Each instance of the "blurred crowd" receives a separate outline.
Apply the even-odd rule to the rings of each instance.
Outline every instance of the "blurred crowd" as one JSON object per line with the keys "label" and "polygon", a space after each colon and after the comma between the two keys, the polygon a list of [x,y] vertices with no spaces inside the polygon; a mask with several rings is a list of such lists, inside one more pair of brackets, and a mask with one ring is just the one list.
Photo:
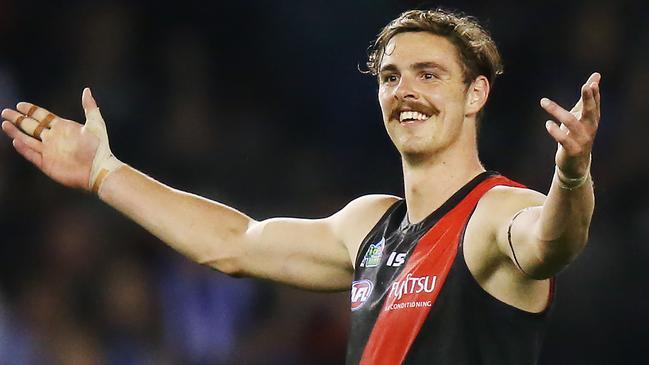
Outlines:
{"label": "blurred crowd", "polygon": [[[364,66],[366,48],[380,28],[404,10],[422,5],[413,1],[306,1],[186,2],[69,1],[65,2],[0,0],[0,107],[10,107],[19,101],[32,101],[70,119],[83,120],[80,98],[83,87],[90,86],[107,122],[113,151],[122,160],[172,186],[232,205],[257,219],[278,216],[320,217],[330,215],[358,195],[381,192],[402,195],[400,162],[383,129],[376,94],[376,80],[357,71]],[[349,315],[348,293],[311,293],[251,279],[234,279],[192,263],[90,195],[57,186],[18,156],[5,136],[0,138],[0,364],[297,364],[343,364]],[[543,127],[547,117],[537,103],[544,95],[569,108],[577,101],[580,87],[592,71],[602,72],[602,119],[592,158],[597,202],[589,246],[575,263],[559,275],[557,298],[540,364],[649,364],[643,349],[649,338],[645,266],[649,266],[649,152],[649,101],[649,28],[645,19],[649,9],[644,1],[506,2],[465,0],[423,4],[462,10],[479,18],[490,29],[505,59],[505,73],[495,84],[480,135],[481,156],[485,165],[544,193],[548,189],[553,171],[554,145]]]}

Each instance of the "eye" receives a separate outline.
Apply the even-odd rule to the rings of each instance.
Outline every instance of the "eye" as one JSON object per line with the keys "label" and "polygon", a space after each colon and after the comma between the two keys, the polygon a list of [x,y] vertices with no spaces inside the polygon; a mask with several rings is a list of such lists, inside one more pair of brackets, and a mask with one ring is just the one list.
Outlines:
{"label": "eye", "polygon": [[398,75],[394,74],[387,74],[381,77],[383,78],[381,79],[383,83],[393,83],[398,82]]}
{"label": "eye", "polygon": [[423,72],[421,76],[424,80],[431,80],[436,79],[438,78],[436,74],[432,72]]}

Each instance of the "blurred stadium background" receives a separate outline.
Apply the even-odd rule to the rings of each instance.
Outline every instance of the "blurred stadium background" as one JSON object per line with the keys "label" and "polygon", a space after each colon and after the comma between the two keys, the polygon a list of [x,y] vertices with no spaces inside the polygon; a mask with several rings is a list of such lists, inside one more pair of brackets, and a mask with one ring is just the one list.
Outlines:
{"label": "blurred stadium background", "polygon": [[[353,198],[366,193],[402,193],[400,162],[382,127],[374,79],[357,71],[365,61],[365,50],[379,29],[402,11],[422,4],[414,1],[233,1],[211,2],[52,1],[0,0],[0,107],[28,99],[70,119],[81,120],[80,92],[90,85],[108,123],[113,151],[124,161],[173,186],[230,204],[259,219],[279,215],[314,217],[327,216]],[[15,154],[4,134],[0,139],[0,364],[343,364],[348,320],[348,293],[316,294],[247,279],[232,279],[189,262],[91,196],[55,185]],[[649,340],[648,282],[649,250],[648,159],[649,129],[648,9],[646,1],[557,1],[531,2],[466,0],[431,3],[475,15],[490,29],[504,56],[506,71],[493,90],[481,134],[481,156],[486,165],[545,193],[550,184],[555,147],[543,128],[546,117],[537,103],[545,95],[570,108],[577,99],[580,86],[592,71],[602,72],[602,122],[594,150],[593,172],[598,192],[590,244],[578,261],[559,275],[556,304],[540,364],[649,364],[644,348]]]}

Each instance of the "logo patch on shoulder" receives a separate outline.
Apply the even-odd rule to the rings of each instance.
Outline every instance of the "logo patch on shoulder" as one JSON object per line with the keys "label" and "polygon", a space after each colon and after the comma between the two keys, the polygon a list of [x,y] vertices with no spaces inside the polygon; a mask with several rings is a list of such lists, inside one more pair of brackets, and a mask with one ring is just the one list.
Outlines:
{"label": "logo patch on shoulder", "polygon": [[351,310],[354,311],[360,309],[369,298],[373,289],[373,283],[368,280],[363,280],[359,281],[353,281],[351,289]]}
{"label": "logo patch on shoulder", "polygon": [[385,246],[385,239],[383,236],[380,241],[374,244],[370,244],[370,246],[365,255],[360,265],[360,267],[370,268],[379,266],[382,256],[383,250]]}

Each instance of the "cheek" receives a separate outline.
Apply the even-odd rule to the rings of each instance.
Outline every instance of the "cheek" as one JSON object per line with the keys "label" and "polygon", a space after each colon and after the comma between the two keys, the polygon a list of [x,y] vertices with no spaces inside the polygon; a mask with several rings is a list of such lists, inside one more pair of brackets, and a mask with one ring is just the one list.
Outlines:
{"label": "cheek", "polygon": [[389,98],[385,92],[380,90],[378,94],[378,98],[380,106],[384,120],[387,120],[389,114],[392,107],[391,98]]}

